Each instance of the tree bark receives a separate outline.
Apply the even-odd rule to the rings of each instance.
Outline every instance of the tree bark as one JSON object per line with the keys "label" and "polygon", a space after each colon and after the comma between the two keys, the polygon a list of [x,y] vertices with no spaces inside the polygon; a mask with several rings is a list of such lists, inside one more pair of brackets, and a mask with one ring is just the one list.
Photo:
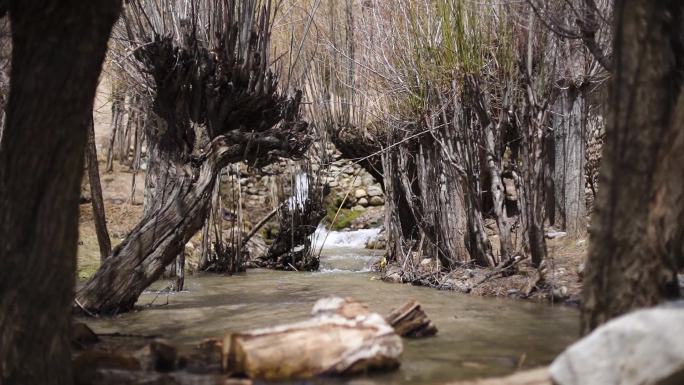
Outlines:
{"label": "tree bark", "polygon": [[655,2],[644,0],[617,0],[615,6],[614,67],[609,102],[609,114],[595,215],[591,233],[583,296],[582,331],[587,333],[608,320],[637,308],[654,305],[666,299],[678,296],[677,261],[683,255],[684,223],[684,192],[682,188],[682,160],[684,152],[684,97],[682,90],[684,67],[684,40],[680,29],[684,18],[684,4],[675,1]]}
{"label": "tree bark", "polygon": [[[445,143],[438,143],[432,136],[426,136],[396,145],[383,153],[384,184],[386,195],[385,218],[388,240],[388,250],[390,257],[401,265],[405,273],[411,273],[414,269],[413,252],[417,252],[419,256],[435,257],[448,269],[471,261],[471,253],[468,248],[470,229],[464,181],[459,174],[456,164],[445,160],[446,156],[457,159],[456,150]],[[489,265],[488,260],[476,260],[478,264]]]}
{"label": "tree bark", "polygon": [[202,228],[209,211],[212,193],[218,172],[227,162],[226,154],[238,151],[237,146],[227,146],[220,144],[222,140],[216,140],[207,158],[199,168],[190,168],[187,174],[173,175],[173,188],[164,190],[166,195],[163,204],[154,203],[155,208],[149,212],[120,245],[115,248],[112,254],[77,294],[82,306],[96,312],[105,313],[116,313],[130,310],[135,304],[140,294],[151,284],[160,277],[166,266],[170,264],[183,252],[185,244]]}
{"label": "tree bark", "polygon": [[88,135],[88,147],[86,151],[86,158],[91,194],[92,207],[96,233],[100,250],[100,258],[103,262],[111,253],[111,242],[107,228],[106,218],[101,185],[100,181],[98,160],[94,128],[94,121],[91,119]]}
{"label": "tree bark", "polygon": [[7,110],[7,124],[0,150],[0,270],[0,384],[68,384],[72,382],[69,332],[75,277],[78,231],[78,201],[85,149],[96,87],[107,45],[107,39],[120,9],[120,1],[102,0],[83,2],[71,0],[53,1],[22,0],[9,2],[13,44],[11,88]]}
{"label": "tree bark", "polygon": [[558,226],[570,235],[576,236],[585,233],[586,229],[585,171],[585,147],[586,117],[584,91],[574,86],[568,86],[560,92],[555,104],[554,133],[552,153],[554,157],[553,168],[553,194],[552,207],[549,213],[550,223]]}

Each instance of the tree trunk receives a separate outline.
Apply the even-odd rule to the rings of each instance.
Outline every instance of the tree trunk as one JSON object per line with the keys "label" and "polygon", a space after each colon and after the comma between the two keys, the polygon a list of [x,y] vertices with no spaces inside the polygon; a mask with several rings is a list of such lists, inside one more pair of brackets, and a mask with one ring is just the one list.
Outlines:
{"label": "tree trunk", "polygon": [[562,90],[555,104],[554,133],[552,153],[554,157],[553,180],[553,208],[549,211],[550,223],[558,226],[569,234],[574,236],[584,234],[586,230],[585,167],[585,133],[586,121],[585,100],[583,91],[572,85]]}
{"label": "tree trunk", "polygon": [[212,193],[220,165],[218,154],[214,153],[198,168],[190,168],[189,173],[178,174],[174,172],[184,168],[171,165],[164,181],[167,188],[160,190],[164,198],[148,204],[144,218],[131,232],[123,242],[115,248],[112,254],[77,294],[82,306],[91,310],[102,313],[116,313],[130,310],[135,304],[140,294],[151,284],[161,276],[166,266],[172,263],[184,250],[184,245],[202,228],[209,211]]}
{"label": "tree trunk", "polygon": [[[385,223],[388,239],[388,250],[390,257],[401,265],[405,273],[411,274],[414,270],[413,251],[419,255],[439,259],[443,266],[450,268],[471,261],[471,253],[468,248],[469,234],[469,221],[463,181],[454,164],[445,160],[445,153],[454,160],[456,156],[455,149],[450,147],[446,148],[431,137],[426,136],[410,141],[404,142],[383,153],[384,185],[386,194]],[[487,261],[477,260],[484,265],[489,265]]]}
{"label": "tree trunk", "polygon": [[587,333],[614,317],[640,307],[650,306],[679,295],[676,258],[683,254],[684,228],[682,218],[684,211],[684,192],[682,188],[682,160],[684,156],[684,97],[682,90],[684,67],[684,40],[680,31],[684,16],[684,5],[680,2],[654,2],[646,0],[617,0],[615,4],[614,68],[609,103],[609,114],[598,195],[590,240],[590,247],[586,269],[582,318],[582,331]]}
{"label": "tree trunk", "polygon": [[[134,54],[154,80],[155,97],[152,110],[159,118],[159,124],[146,126],[150,161],[146,180],[145,213],[141,221],[77,294],[83,307],[99,313],[114,313],[131,310],[142,292],[163,273],[164,269],[183,253],[185,244],[202,228],[210,210],[212,193],[220,170],[232,162],[248,161],[257,167],[270,163],[282,156],[301,157],[312,141],[307,124],[300,120],[301,91],[291,99],[277,94],[277,82],[272,78],[266,79],[265,59],[250,61],[243,65],[236,65],[236,57],[229,55],[216,55],[203,45],[207,41],[196,37],[196,30],[183,30],[181,43],[170,36],[132,36],[136,39],[149,41]],[[256,47],[250,46],[244,49],[255,57],[259,57]],[[226,8],[226,12],[236,11]]]}
{"label": "tree trunk", "polygon": [[96,233],[100,250],[100,258],[102,262],[111,254],[111,242],[107,228],[106,218],[99,173],[99,169],[96,144],[95,139],[94,122],[91,118],[91,122],[88,134],[88,147],[86,151],[86,158],[91,194],[92,207]]}
{"label": "tree trunk", "polygon": [[0,290],[0,384],[68,384],[72,382],[69,332],[75,277],[78,230],[78,200],[88,128],[91,120],[94,96],[111,28],[118,14],[120,2],[112,0],[84,2],[70,0],[54,1],[23,0],[9,2],[13,44],[11,88],[7,110],[7,124],[0,150]]}
{"label": "tree trunk", "polygon": [[107,156],[107,161],[106,172],[113,172],[113,163],[115,152],[116,137],[121,129],[121,122],[123,118],[123,101],[120,100],[118,88],[114,85],[112,88],[113,97],[112,106],[112,114],[111,131]]}

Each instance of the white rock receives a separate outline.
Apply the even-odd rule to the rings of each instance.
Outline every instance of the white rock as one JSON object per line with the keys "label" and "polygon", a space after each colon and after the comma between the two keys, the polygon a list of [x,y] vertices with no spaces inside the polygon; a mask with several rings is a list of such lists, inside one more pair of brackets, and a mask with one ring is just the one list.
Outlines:
{"label": "white rock", "polygon": [[367,194],[366,190],[362,189],[356,189],[355,193],[355,197],[358,198],[363,198],[367,196]]}
{"label": "white rock", "polygon": [[554,361],[550,369],[555,384],[562,385],[597,385],[612,384],[631,385],[654,384],[684,384],[684,302],[680,302],[645,310],[640,310],[618,318],[600,327],[586,337],[571,346]]}
{"label": "white rock", "polygon": [[367,188],[367,192],[370,197],[374,197],[379,196],[379,197],[383,196],[383,192],[381,187],[378,185],[372,185]]}
{"label": "white rock", "polygon": [[362,182],[363,184],[368,186],[372,185],[376,183],[373,177],[369,174],[364,172],[361,177]]}
{"label": "white rock", "polygon": [[365,198],[360,198],[357,202],[358,205],[365,207],[367,207],[369,204],[368,200]]}

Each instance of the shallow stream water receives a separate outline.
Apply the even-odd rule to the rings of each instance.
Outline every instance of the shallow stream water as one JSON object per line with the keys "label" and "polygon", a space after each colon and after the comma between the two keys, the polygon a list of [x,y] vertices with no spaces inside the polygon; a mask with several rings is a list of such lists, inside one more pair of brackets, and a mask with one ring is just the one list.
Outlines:
{"label": "shallow stream water", "polygon": [[[323,250],[320,272],[302,273],[256,270],[237,276],[223,276],[211,275],[186,277],[186,291],[174,294],[147,292],[139,300],[139,305],[155,304],[151,307],[112,318],[105,318],[87,321],[96,332],[113,332],[160,335],[184,348],[189,348],[206,338],[222,337],[227,331],[240,331],[306,319],[315,301],[326,296],[350,297],[368,303],[371,310],[384,314],[410,299],[417,299],[439,330],[437,336],[425,339],[405,340],[401,368],[395,372],[338,380],[319,380],[309,383],[390,384],[441,384],[455,380],[507,374],[519,368],[529,368],[547,364],[578,336],[578,315],[576,309],[505,299],[483,298],[407,285],[391,284],[380,281],[368,268],[379,253],[359,248],[358,235],[331,233],[333,239],[349,238],[351,247],[343,247],[343,242],[333,242]],[[156,288],[166,286],[161,282]]]}

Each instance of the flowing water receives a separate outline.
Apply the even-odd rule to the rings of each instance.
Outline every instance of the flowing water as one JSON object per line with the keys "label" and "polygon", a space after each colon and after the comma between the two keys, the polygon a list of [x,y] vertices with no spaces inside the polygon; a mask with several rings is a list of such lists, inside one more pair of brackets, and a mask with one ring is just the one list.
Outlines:
{"label": "flowing water", "polygon": [[[154,306],[117,317],[88,321],[95,331],[161,335],[182,347],[190,348],[205,338],[219,337],[228,331],[240,331],[306,319],[315,301],[331,295],[355,298],[368,303],[371,309],[384,315],[410,298],[418,300],[439,330],[437,336],[425,339],[405,340],[401,367],[398,371],[339,380],[319,380],[308,383],[389,384],[438,384],[460,379],[508,374],[519,367],[529,368],[547,364],[578,336],[578,315],[575,309],[504,299],[483,298],[407,285],[391,284],[379,281],[369,267],[379,254],[359,248],[360,240],[371,233],[331,233],[327,236],[333,246],[324,248],[320,272],[300,273],[258,270],[250,270],[247,274],[229,277],[213,275],[186,277],[186,291],[175,294],[159,294],[152,291],[142,296],[138,305],[148,304],[154,300]],[[342,238],[355,247],[345,247]]]}

